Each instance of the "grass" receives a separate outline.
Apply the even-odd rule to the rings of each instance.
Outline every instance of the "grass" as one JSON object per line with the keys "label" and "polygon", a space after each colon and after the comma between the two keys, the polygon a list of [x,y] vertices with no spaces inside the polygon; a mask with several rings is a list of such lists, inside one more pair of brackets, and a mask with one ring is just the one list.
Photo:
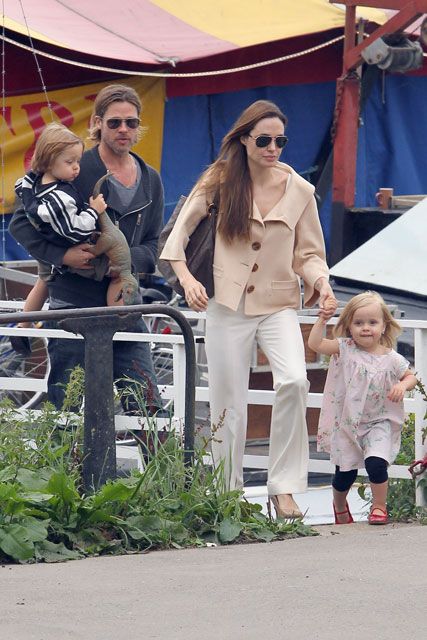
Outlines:
{"label": "grass", "polygon": [[[9,403],[0,406],[0,558],[2,562],[52,562],[105,554],[124,554],[159,549],[231,544],[256,541],[263,542],[317,534],[300,521],[271,520],[261,512],[261,506],[247,502],[240,491],[226,489],[222,467],[209,467],[204,463],[207,442],[198,448],[190,465],[185,464],[181,435],[177,432],[160,438],[153,420],[146,440],[150,446],[141,441],[140,447],[145,463],[143,472],[133,471],[127,476],[110,481],[92,494],[84,494],[81,479],[83,424],[79,414],[56,410],[47,402],[39,414],[29,411],[23,416]],[[76,389],[68,394],[70,406],[76,403]]]}

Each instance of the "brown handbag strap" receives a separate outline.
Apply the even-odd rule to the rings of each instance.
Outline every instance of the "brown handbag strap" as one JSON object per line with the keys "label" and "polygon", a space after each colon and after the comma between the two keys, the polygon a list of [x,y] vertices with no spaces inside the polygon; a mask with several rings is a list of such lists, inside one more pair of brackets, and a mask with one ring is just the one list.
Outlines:
{"label": "brown handbag strap", "polygon": [[206,202],[207,210],[209,215],[215,219],[217,219],[216,218],[218,214],[220,201],[220,195],[219,188],[215,193],[213,199],[210,203]]}

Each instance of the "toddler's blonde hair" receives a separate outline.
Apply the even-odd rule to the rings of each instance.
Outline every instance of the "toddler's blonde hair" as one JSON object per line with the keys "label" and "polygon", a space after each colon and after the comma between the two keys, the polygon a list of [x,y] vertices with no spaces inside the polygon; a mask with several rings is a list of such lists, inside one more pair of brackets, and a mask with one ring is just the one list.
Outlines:
{"label": "toddler's blonde hair", "polygon": [[398,322],[394,319],[383,298],[377,292],[367,291],[353,297],[346,305],[341,313],[338,321],[333,330],[334,337],[351,337],[350,331],[350,327],[355,311],[372,303],[378,303],[382,312],[385,328],[379,343],[391,349],[395,346],[397,336],[401,333],[402,330]]}
{"label": "toddler's blonde hair", "polygon": [[42,174],[49,170],[57,157],[67,148],[76,144],[81,144],[84,150],[84,143],[80,138],[64,125],[55,122],[49,124],[44,128],[37,141],[31,163],[32,170],[37,173]]}

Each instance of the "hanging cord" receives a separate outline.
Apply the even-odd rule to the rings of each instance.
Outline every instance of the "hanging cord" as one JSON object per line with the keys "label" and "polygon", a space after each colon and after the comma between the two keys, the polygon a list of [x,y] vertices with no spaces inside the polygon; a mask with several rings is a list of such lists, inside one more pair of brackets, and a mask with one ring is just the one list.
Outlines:
{"label": "hanging cord", "polygon": [[[3,39],[1,51],[1,74],[2,78],[1,82],[2,86],[1,112],[0,139],[0,154],[1,176],[1,211],[2,221],[1,225],[2,237],[2,252],[1,259],[3,265],[6,259],[6,237],[5,206],[5,196],[6,192],[5,185],[5,159],[4,142],[6,138],[6,97],[5,74],[5,43],[4,39],[5,33],[5,15],[4,0],[2,0],[2,35]],[[2,286],[5,298],[8,299],[7,288],[7,281],[5,277],[2,278]]]}
{"label": "hanging cord", "polygon": [[47,89],[43,77],[41,68],[37,57],[37,53],[35,48],[33,42],[22,3],[22,0],[19,0],[23,18],[27,32],[27,35],[31,46],[27,48],[33,53],[36,66],[40,79],[41,85],[47,104],[51,120],[53,123],[53,116],[51,104],[48,96]]}
{"label": "hanging cord", "polygon": [[[6,224],[6,209],[5,205],[6,201],[5,168],[5,145],[7,125],[6,94],[6,59],[5,46],[6,42],[14,42],[5,36],[5,25],[6,21],[5,10],[5,2],[2,0],[2,20],[1,37],[2,41],[1,56],[1,72],[2,78],[1,82],[2,86],[1,110],[0,141],[1,188],[0,201],[1,199],[1,210],[0,214],[2,217],[1,229],[2,237],[1,241],[2,249],[1,261],[4,266],[6,263],[6,235],[7,231]],[[52,106],[50,101],[40,65],[37,56],[37,52],[34,46],[27,20],[23,7],[22,0],[19,0],[23,18],[27,32],[27,35],[31,46],[25,48],[32,52],[35,62],[41,85],[46,101],[51,121],[53,121],[53,113]],[[7,279],[3,276],[2,280],[4,296],[7,301],[8,299]]]}
{"label": "hanging cord", "polygon": [[13,44],[23,49],[55,61],[87,69],[123,75],[166,78],[186,78],[214,76],[240,72],[258,68],[286,61],[313,53],[324,48],[332,45],[344,39],[344,34],[328,41],[304,50],[276,58],[247,65],[225,69],[200,72],[177,73],[138,71],[126,69],[120,69],[89,64],[71,60],[58,56],[44,52],[15,41],[9,38],[5,38],[6,42]]}

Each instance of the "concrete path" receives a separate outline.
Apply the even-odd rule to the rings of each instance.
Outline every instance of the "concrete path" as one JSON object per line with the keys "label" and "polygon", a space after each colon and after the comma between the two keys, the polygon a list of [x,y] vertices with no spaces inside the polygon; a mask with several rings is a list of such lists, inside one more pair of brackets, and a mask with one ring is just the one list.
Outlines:
{"label": "concrete path", "polygon": [[339,637],[349,640],[410,640],[425,636],[427,603],[427,527],[403,524],[374,527],[359,523],[352,526],[325,525],[317,528],[321,536],[273,543],[170,551],[122,557],[93,558],[61,564],[20,566],[8,565],[0,567],[0,639],[5,640],[129,640],[133,639],[192,640],[330,640]]}

